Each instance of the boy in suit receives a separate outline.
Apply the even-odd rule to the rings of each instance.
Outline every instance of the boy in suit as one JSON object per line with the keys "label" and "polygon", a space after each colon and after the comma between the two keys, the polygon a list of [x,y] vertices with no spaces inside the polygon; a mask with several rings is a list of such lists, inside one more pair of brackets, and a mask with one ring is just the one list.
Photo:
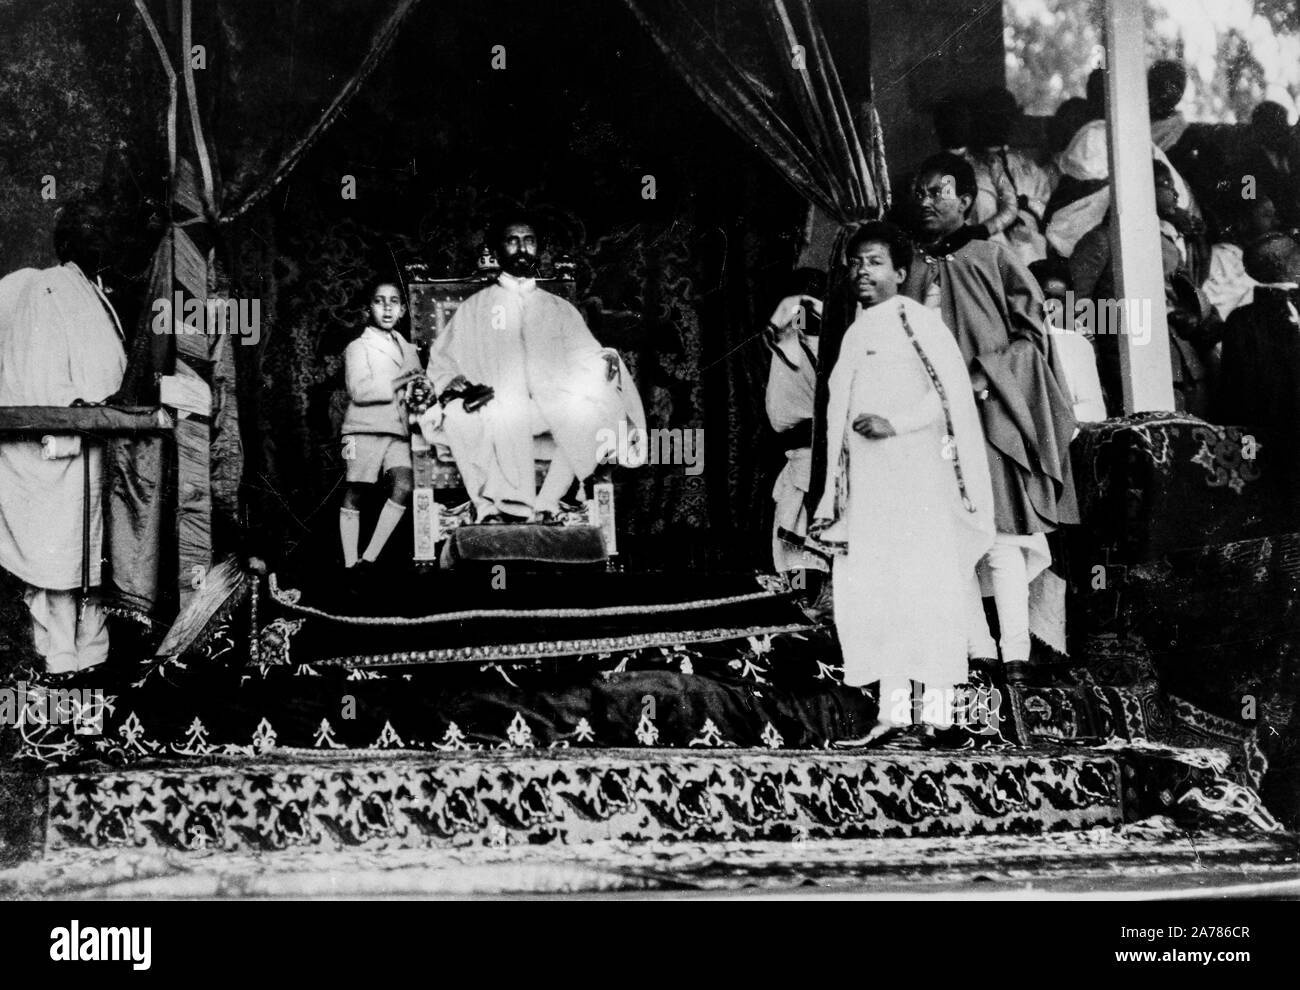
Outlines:
{"label": "boy in suit", "polygon": [[[340,530],[345,566],[354,578],[372,565],[402,518],[409,503],[414,482],[409,443],[410,430],[402,396],[406,384],[423,373],[414,345],[395,331],[406,312],[401,289],[392,282],[376,281],[367,296],[369,323],[345,351],[345,379],[350,400],[342,427],[343,455],[347,465],[347,484],[340,513]],[[358,559],[362,486],[378,482],[381,473],[388,476],[389,494],[364,553]]]}

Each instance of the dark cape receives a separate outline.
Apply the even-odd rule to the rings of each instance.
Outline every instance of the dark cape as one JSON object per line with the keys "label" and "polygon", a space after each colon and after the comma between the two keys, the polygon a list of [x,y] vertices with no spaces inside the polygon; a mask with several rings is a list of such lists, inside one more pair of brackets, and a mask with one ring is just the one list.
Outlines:
{"label": "dark cape", "polygon": [[[1162,229],[1161,248],[1165,287],[1164,301],[1169,332],[1171,368],[1176,410],[1202,418],[1211,417],[1211,382],[1217,362],[1213,349],[1222,338],[1224,325],[1200,289],[1207,275],[1209,250],[1203,238],[1188,238],[1189,258],[1184,264],[1174,240]],[[1080,238],[1068,263],[1076,297],[1090,299],[1101,304],[1118,298],[1114,285],[1109,219]],[[1110,408],[1118,410],[1123,406],[1120,356],[1121,336],[1099,330],[1093,340],[1100,379]]]}
{"label": "dark cape", "polygon": [[965,228],[938,244],[919,247],[902,292],[923,303],[936,285],[942,319],[954,334],[970,371],[982,370],[990,383],[990,397],[979,404],[994,490],[996,530],[1019,536],[1052,531],[1059,526],[1080,521],[1068,448],[1077,424],[1063,385],[1065,376],[1048,334],[1040,288],[1024,264],[1004,245],[973,239]]}
{"label": "dark cape", "polygon": [[1229,316],[1223,342],[1216,420],[1221,423],[1244,427],[1259,438],[1271,461],[1283,479],[1282,487],[1290,512],[1300,511],[1300,324],[1300,291],[1258,285],[1251,304],[1237,309]]}

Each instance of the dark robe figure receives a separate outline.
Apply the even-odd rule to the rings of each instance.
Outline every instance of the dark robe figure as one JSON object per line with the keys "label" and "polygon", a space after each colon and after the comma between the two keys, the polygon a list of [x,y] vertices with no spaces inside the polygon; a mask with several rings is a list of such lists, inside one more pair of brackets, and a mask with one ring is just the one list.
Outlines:
{"label": "dark robe figure", "polygon": [[[1203,418],[1209,415],[1213,358],[1212,349],[1219,339],[1223,327],[1184,261],[1169,229],[1161,228],[1161,255],[1165,286],[1165,306],[1169,333],[1172,380],[1176,410]],[[1114,285],[1109,219],[1081,239],[1069,261],[1070,272],[1075,281],[1077,298],[1094,300],[1100,307],[1117,298]],[[1100,378],[1109,408],[1119,411],[1122,407],[1120,348],[1123,343],[1119,334],[1100,327],[1094,339]]]}
{"label": "dark robe figure", "polygon": [[1253,302],[1232,312],[1227,321],[1223,344],[1217,408],[1219,422],[1245,427],[1258,439],[1269,460],[1281,474],[1287,509],[1295,516],[1300,516],[1300,284],[1300,246],[1282,234],[1268,236],[1247,250],[1248,271],[1263,284],[1256,287]]}
{"label": "dark robe figure", "polygon": [[1201,208],[1207,224],[1214,230],[1220,229],[1222,220],[1216,209],[1216,184],[1227,172],[1225,157],[1202,127],[1190,124],[1178,109],[1187,88],[1187,72],[1181,62],[1174,60],[1159,60],[1148,69],[1148,96],[1153,144],[1165,153],[1172,167],[1182,176]]}
{"label": "dark robe figure", "polygon": [[1288,115],[1285,108],[1271,100],[1257,105],[1252,114],[1249,131],[1239,150],[1239,160],[1231,175],[1234,179],[1248,175],[1253,177],[1256,194],[1269,197],[1275,205],[1281,225],[1288,228],[1300,227],[1300,142],[1288,126]]}
{"label": "dark robe figure", "polygon": [[[1214,351],[1224,327],[1201,287],[1208,274],[1210,253],[1202,224],[1179,206],[1171,171],[1159,160],[1152,162],[1165,290],[1165,305],[1170,347],[1172,381],[1176,410],[1202,418],[1210,417],[1212,384],[1218,362]],[[1101,325],[1106,306],[1118,299],[1115,288],[1110,236],[1113,209],[1103,222],[1081,238],[1068,262],[1076,296],[1096,302],[1096,322]],[[1114,326],[1095,326],[1098,372],[1111,409],[1122,408],[1120,349],[1122,341]]]}
{"label": "dark robe figure", "polygon": [[995,599],[1000,636],[995,644],[982,607],[969,609],[968,650],[972,665],[1001,661],[1010,682],[1022,679],[1031,656],[1031,631],[1063,652],[1066,640],[1061,624],[1035,616],[1030,585],[1040,574],[1042,599],[1063,601],[1064,582],[1045,572],[1052,558],[1047,535],[1079,519],[1068,446],[1077,428],[1061,360],[1049,337],[1040,287],[1018,256],[1004,245],[973,239],[970,227],[960,223],[960,211],[969,198],[969,176],[961,174],[960,163],[947,160],[930,167],[917,190],[929,243],[920,245],[902,292],[938,311],[953,334],[968,369],[983,431],[994,503],[995,542],[977,568],[981,595]]}
{"label": "dark robe figure", "polygon": [[921,246],[902,291],[923,304],[936,293],[943,322],[953,330],[970,371],[982,370],[990,383],[989,395],[979,406],[991,468],[997,532],[1024,535],[1049,532],[1061,525],[1078,523],[1078,511],[1068,448],[1077,424],[1069,400],[1060,384],[1066,378],[1047,335],[1041,291],[1029,271],[1011,251],[1000,245],[975,239],[966,227],[934,244]]}

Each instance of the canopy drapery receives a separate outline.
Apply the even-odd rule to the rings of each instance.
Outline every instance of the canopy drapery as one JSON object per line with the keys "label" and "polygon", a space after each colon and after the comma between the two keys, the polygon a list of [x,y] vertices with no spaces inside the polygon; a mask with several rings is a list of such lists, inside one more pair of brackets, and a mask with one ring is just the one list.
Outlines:
{"label": "canopy drapery", "polygon": [[[625,0],[626,4],[690,87],[725,123],[756,148],[802,196],[842,226],[880,217],[888,205],[889,189],[881,133],[875,108],[866,100],[855,113],[844,90],[824,34],[808,0],[746,0],[733,6],[725,32],[713,31],[685,0]],[[743,28],[757,20],[765,24],[769,37],[768,51],[755,52]]]}
{"label": "canopy drapery", "polygon": [[[863,101],[855,115],[845,92],[823,32],[809,0],[745,0],[734,7],[726,32],[711,32],[684,0],[624,0],[692,89],[741,137],[753,143],[786,180],[815,208],[839,226],[827,264],[829,288],[819,352],[819,364],[828,370],[837,360],[841,336],[851,319],[855,302],[844,293],[844,244],[857,223],[880,218],[888,208],[890,191],[879,118],[871,101]],[[813,425],[814,452],[808,504],[811,512],[820,497],[826,462],[822,431],[827,401],[827,374],[819,374]],[[759,56],[744,47],[742,26],[759,18],[767,27],[771,47]],[[862,38],[861,51],[868,51],[867,38]],[[758,18],[742,17],[748,10]]]}
{"label": "canopy drapery", "polygon": [[[161,375],[183,381],[190,406],[176,428],[176,602],[182,608],[201,586],[213,559],[214,541],[236,546],[242,517],[239,494],[244,464],[236,386],[237,367],[257,377],[262,334],[247,326],[232,334],[201,326],[209,301],[230,297],[228,282],[221,269],[219,230],[267,195],[329,126],[390,47],[400,26],[419,0],[397,0],[361,5],[341,0],[252,5],[226,0],[195,5],[191,0],[133,0],[143,28],[148,33],[167,79],[168,225],[153,258],[148,305],[143,308],[121,397],[128,402],[158,402]],[[154,560],[140,561],[151,573],[114,575],[118,590],[132,589],[131,606],[149,611],[171,596],[162,584],[165,567]],[[162,318],[173,332],[159,332],[158,300],[173,308]],[[237,354],[238,344],[252,344],[252,353]],[[168,467],[156,461],[153,468],[165,475]]]}
{"label": "canopy drapery", "polygon": [[[340,114],[390,48],[418,0],[389,0],[361,5],[345,0],[250,5],[230,0],[132,0],[168,80],[169,224],[155,255],[149,298],[204,302],[230,293],[222,271],[221,229],[247,212],[281,182]],[[889,195],[879,121],[869,100],[850,103],[810,0],[740,0],[725,6],[726,30],[706,29],[701,5],[680,0],[625,0],[633,15],[696,94],[760,153],[808,203],[842,228],[830,265],[835,276],[845,233],[856,223],[883,215]],[[144,307],[123,395],[127,401],[156,402],[158,376],[183,377],[189,394],[210,392],[210,404],[177,424],[177,590],[181,606],[194,593],[211,562],[213,544],[241,530],[239,488],[244,469],[235,386],[236,369],[254,383],[260,380],[264,335],[253,348],[236,346],[239,337],[152,333],[155,310]]]}

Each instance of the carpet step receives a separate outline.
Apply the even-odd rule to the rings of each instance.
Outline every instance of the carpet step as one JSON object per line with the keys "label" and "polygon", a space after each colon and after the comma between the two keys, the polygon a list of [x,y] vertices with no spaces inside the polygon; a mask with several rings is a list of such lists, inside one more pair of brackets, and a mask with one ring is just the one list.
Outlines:
{"label": "carpet step", "polygon": [[563,751],[333,756],[277,753],[277,759],[226,761],[49,775],[42,832],[46,854],[77,848],[253,852],[292,849],[410,849],[566,845],[611,841],[775,841],[1044,833],[1120,824],[1131,771],[1116,752],[1066,753],[1007,752],[913,753],[727,750],[572,750]]}

